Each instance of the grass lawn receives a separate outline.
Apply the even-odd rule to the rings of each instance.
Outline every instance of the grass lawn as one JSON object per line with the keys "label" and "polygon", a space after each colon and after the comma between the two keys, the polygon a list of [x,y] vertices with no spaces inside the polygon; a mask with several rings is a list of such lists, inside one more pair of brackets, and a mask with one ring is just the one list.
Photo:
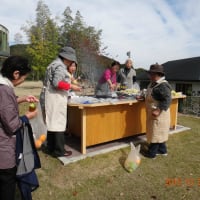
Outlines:
{"label": "grass lawn", "polygon": [[[39,153],[41,160],[42,168],[37,170],[40,186],[37,190],[32,193],[34,200],[182,200],[199,199],[200,193],[200,143],[200,118],[197,118],[189,116],[179,115],[177,123],[191,128],[191,130],[171,135],[168,142],[168,157],[158,157],[154,160],[142,157],[141,165],[132,173],[128,173],[123,167],[124,162],[130,149],[126,148],[97,156],[83,160],[64,166],[56,159],[46,155],[41,150]],[[28,82],[16,88],[16,92],[19,96],[30,93],[38,97],[41,90],[41,82],[36,83]],[[22,113],[26,111],[28,104],[22,105],[23,109],[21,109]]]}
{"label": "grass lawn", "polygon": [[183,199],[187,200],[194,199],[199,199],[200,191],[200,164],[199,160],[200,148],[200,118],[196,118],[189,116],[179,115],[178,119],[178,123],[192,128],[191,130],[171,135],[170,135],[168,143],[168,157],[159,156],[154,160],[142,157],[141,165],[132,173],[128,173],[123,167],[124,161],[129,151],[129,148],[122,149],[105,154],[83,160],[64,166],[60,162],[60,161],[47,155],[40,151],[39,152],[42,164],[42,168],[36,171],[39,177],[40,187],[32,193],[33,197],[33,200],[155,200],[179,200]]}

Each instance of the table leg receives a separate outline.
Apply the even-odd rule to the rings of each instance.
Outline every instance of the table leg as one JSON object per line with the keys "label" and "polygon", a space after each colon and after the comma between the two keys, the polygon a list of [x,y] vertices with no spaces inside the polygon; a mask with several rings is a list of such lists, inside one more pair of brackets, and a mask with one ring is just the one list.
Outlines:
{"label": "table leg", "polygon": [[174,130],[176,130],[177,123],[177,119],[178,107],[178,99],[173,99],[170,107],[171,123],[170,127]]}
{"label": "table leg", "polygon": [[82,119],[80,120],[82,120],[81,124],[82,122],[81,130],[82,134],[81,132],[81,150],[82,154],[86,154],[86,109],[82,109]]}
{"label": "table leg", "polygon": [[177,123],[178,111],[178,99],[175,99],[175,109],[174,116],[175,114],[174,125],[174,130],[176,130]]}

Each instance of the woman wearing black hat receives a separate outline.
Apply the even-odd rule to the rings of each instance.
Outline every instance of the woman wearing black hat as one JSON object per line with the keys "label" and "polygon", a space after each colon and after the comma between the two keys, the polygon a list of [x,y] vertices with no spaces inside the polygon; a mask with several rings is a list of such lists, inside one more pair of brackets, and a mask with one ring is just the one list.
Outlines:
{"label": "woman wearing black hat", "polygon": [[67,123],[67,110],[68,90],[80,91],[81,89],[80,87],[71,83],[71,79],[67,70],[67,67],[71,65],[74,61],[77,64],[76,54],[74,49],[70,47],[65,47],[61,49],[61,50],[57,58],[47,67],[45,76],[44,85],[43,89],[41,93],[40,98],[41,107],[43,112],[44,120],[47,126],[47,148],[49,153],[56,157],[67,156],[71,155],[72,151],[66,151],[64,147],[65,142],[64,135],[66,131]]}
{"label": "woman wearing black hat", "polygon": [[168,140],[168,136],[170,125],[170,109],[169,109],[171,101],[171,87],[167,81],[165,79],[163,66],[158,64],[155,64],[150,66],[150,70],[148,71],[147,72],[149,76],[150,80],[150,84],[148,86],[145,101],[146,105],[147,119],[146,123],[147,129],[146,134],[149,145],[148,151],[145,155],[145,156],[151,158],[155,158],[157,154],[158,155],[167,155],[167,151],[166,142]]}

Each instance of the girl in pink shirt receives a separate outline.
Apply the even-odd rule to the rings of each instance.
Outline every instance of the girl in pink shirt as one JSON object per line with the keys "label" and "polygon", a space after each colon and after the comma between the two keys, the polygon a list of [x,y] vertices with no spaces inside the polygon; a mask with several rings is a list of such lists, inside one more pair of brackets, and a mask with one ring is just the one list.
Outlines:
{"label": "girl in pink shirt", "polygon": [[112,91],[114,91],[116,89],[117,85],[116,74],[119,69],[120,63],[116,61],[113,61],[110,67],[105,70],[102,75],[97,84],[95,92],[96,96],[110,96]]}

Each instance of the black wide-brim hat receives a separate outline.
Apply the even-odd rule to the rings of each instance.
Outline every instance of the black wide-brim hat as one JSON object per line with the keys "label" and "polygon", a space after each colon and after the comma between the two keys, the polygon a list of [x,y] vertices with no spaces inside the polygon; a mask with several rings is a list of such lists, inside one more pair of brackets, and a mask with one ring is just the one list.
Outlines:
{"label": "black wide-brim hat", "polygon": [[64,47],[60,50],[59,55],[60,56],[68,60],[75,62],[77,65],[77,59],[75,50],[72,48],[67,46],[65,47]]}
{"label": "black wide-brim hat", "polygon": [[152,64],[154,65],[151,65],[149,70],[145,71],[148,73],[158,73],[164,75],[165,74],[164,69],[165,68],[161,65],[157,64]]}

